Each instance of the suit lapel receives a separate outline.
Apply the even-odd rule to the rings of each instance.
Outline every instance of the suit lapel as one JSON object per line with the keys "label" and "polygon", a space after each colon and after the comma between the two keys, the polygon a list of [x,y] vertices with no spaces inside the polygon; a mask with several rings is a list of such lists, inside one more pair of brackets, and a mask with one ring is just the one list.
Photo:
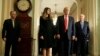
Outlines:
{"label": "suit lapel", "polygon": [[62,17],[63,19],[62,20],[64,24],[64,15]]}
{"label": "suit lapel", "polygon": [[16,28],[16,19],[14,22],[14,28]]}
{"label": "suit lapel", "polygon": [[64,25],[64,14],[62,17],[63,27]]}
{"label": "suit lapel", "polygon": [[85,20],[84,22],[83,31],[85,29],[86,25]]}
{"label": "suit lapel", "polygon": [[70,16],[68,16],[68,29],[69,29],[71,18],[70,20]]}
{"label": "suit lapel", "polygon": [[13,23],[11,19],[10,22],[11,28],[13,28]]}

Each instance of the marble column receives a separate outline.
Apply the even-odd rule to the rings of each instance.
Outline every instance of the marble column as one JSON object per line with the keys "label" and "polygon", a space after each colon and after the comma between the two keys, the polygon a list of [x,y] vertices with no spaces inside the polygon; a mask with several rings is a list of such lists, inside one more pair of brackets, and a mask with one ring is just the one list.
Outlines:
{"label": "marble column", "polygon": [[32,24],[33,26],[32,27],[33,31],[32,29],[33,37],[33,41],[34,39],[33,44],[33,54],[34,56],[38,56],[38,29],[39,23],[40,11],[40,4],[41,0],[34,0],[33,9],[34,7],[33,12],[34,13],[33,16]]}
{"label": "marble column", "polygon": [[99,32],[100,28],[100,0],[96,0],[96,10],[97,8],[96,13],[96,30],[98,41],[98,56],[100,56],[100,30]]}
{"label": "marble column", "polygon": [[90,40],[90,46],[89,44],[90,48],[89,51],[90,49],[90,54],[94,56],[98,56],[98,47],[99,49],[98,44],[98,39],[96,31],[97,30],[96,27],[96,0],[89,0],[87,1],[88,3],[87,4],[88,8],[87,6],[88,10],[88,18],[90,19],[88,19],[90,27],[91,34],[90,35],[91,39],[90,37],[91,42]]}

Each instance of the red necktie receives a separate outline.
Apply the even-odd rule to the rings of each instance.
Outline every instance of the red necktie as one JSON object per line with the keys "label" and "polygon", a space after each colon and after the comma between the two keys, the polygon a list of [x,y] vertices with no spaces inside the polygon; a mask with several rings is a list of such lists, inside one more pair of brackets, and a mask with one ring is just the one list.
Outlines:
{"label": "red necktie", "polygon": [[64,29],[65,27],[64,32],[65,30],[65,33],[68,28],[68,16],[69,15],[65,16],[64,21]]}

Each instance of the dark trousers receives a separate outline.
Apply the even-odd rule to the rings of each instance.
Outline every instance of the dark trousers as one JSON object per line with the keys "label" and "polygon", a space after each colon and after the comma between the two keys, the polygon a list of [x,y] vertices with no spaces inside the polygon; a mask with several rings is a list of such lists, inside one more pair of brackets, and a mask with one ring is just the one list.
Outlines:
{"label": "dark trousers", "polygon": [[70,56],[71,54],[71,40],[68,39],[68,37],[67,32],[63,35],[64,37],[59,41],[58,50],[59,48],[58,52],[58,56]]}
{"label": "dark trousers", "polygon": [[75,54],[77,53],[77,41],[72,41],[72,46],[71,44],[72,50],[71,48],[72,52],[70,53]]}
{"label": "dark trousers", "polygon": [[[58,39],[54,39],[54,44],[53,45],[52,52],[53,56],[54,56],[58,53],[58,49],[57,45],[59,44],[58,41],[60,41]],[[57,44],[57,43],[58,43],[58,44]]]}
{"label": "dark trousers", "polygon": [[17,56],[17,44],[18,44],[17,40],[12,41],[8,40],[6,41],[5,50],[5,56],[9,56],[10,50],[11,46],[12,47],[11,52],[11,56]]}
{"label": "dark trousers", "polygon": [[77,56],[89,56],[87,55],[88,49],[87,51],[88,47],[88,42],[85,40],[80,40],[82,41],[78,41],[77,50]]}

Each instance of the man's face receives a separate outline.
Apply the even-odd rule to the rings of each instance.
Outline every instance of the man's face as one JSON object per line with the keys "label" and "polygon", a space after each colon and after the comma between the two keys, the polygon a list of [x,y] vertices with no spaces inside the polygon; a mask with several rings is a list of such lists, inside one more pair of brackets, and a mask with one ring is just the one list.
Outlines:
{"label": "man's face", "polygon": [[15,19],[17,15],[16,16],[16,11],[12,11],[10,14],[12,19]]}
{"label": "man's face", "polygon": [[69,8],[65,7],[63,11],[65,15],[68,15],[70,11]]}
{"label": "man's face", "polygon": [[83,14],[80,15],[80,20],[83,21],[85,20],[85,15]]}

